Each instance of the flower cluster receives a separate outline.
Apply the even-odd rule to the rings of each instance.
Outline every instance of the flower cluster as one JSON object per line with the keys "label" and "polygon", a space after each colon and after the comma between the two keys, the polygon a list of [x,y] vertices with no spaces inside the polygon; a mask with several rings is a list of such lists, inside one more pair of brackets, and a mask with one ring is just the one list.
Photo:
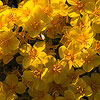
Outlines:
{"label": "flower cluster", "polygon": [[10,7],[7,5],[3,5],[3,2],[0,0],[0,100],[100,100],[100,28],[100,0],[23,0],[19,2],[17,8]]}

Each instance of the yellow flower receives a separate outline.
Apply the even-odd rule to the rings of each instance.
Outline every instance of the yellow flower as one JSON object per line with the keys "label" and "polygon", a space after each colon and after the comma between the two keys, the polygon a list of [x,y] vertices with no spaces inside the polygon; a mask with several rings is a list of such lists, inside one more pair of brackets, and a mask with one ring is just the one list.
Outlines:
{"label": "yellow flower", "polygon": [[85,48],[83,47],[88,48],[89,48],[93,42],[93,32],[91,28],[92,27],[87,27],[89,28],[84,28],[81,30],[75,28],[74,30],[74,27],[71,31],[70,29],[69,35],[70,33],[70,37],[72,41],[76,42],[76,44],[80,46],[80,49]]}
{"label": "yellow flower", "polygon": [[7,76],[4,82],[4,90],[6,93],[8,99],[11,95],[12,98],[15,94],[15,98],[17,96],[16,93],[21,94],[25,92],[26,88],[26,87],[22,82],[18,82],[18,79],[16,75],[14,74],[11,74],[7,75]]}
{"label": "yellow flower", "polygon": [[[25,80],[27,85],[28,83],[26,82],[29,82],[32,84],[28,84],[31,85],[31,90],[32,89],[34,88],[38,90],[43,90],[46,86],[47,85],[45,79],[44,81],[44,77],[48,69],[47,68],[43,68],[43,65],[39,65],[38,68],[31,67],[32,70],[27,70],[23,72],[23,76],[24,82]],[[29,86],[29,87],[30,87],[30,86]]]}
{"label": "yellow flower", "polygon": [[3,55],[3,63],[6,64],[10,62],[14,57],[13,58],[14,53],[12,56],[12,53],[10,53],[6,55]]}
{"label": "yellow flower", "polygon": [[82,69],[79,69],[75,70],[72,66],[71,70],[67,70],[65,79],[64,79],[62,84],[65,88],[66,87],[70,84],[73,84],[74,85],[78,82],[79,76],[80,75],[84,74],[86,72]]}
{"label": "yellow flower", "polygon": [[40,10],[39,12],[40,7],[36,7],[35,12],[31,14],[34,14],[32,15],[31,15],[29,20],[28,21],[24,23],[23,28],[28,32],[29,36],[33,38],[39,35],[40,33],[46,26],[45,22],[44,22],[39,14],[41,14]]}
{"label": "yellow flower", "polygon": [[[85,51],[84,51],[82,55],[83,56],[81,56],[84,61],[84,63],[82,67],[83,67],[83,68],[86,72],[90,72],[93,68],[98,66],[100,63],[100,56],[96,55],[96,52],[93,50],[89,49]],[[97,61],[97,59],[98,59],[98,60]]]}
{"label": "yellow flower", "polygon": [[10,8],[8,9],[6,9],[4,13],[4,16],[7,21],[9,26],[12,27],[14,27],[14,24],[20,24],[19,17],[20,19],[20,17],[18,12],[20,11],[15,8],[11,8],[13,9]]}
{"label": "yellow flower", "polygon": [[66,72],[68,68],[66,67],[66,63],[62,62],[64,61],[57,60],[52,56],[47,56],[48,60],[48,61],[45,65],[48,69],[48,70],[45,76],[44,77],[47,83],[49,83],[53,81],[57,83],[58,84],[60,84],[65,77],[66,76]]}
{"label": "yellow flower", "polygon": [[90,17],[94,19],[92,20],[95,20],[99,18],[100,16],[100,7],[99,9],[100,5],[100,0],[91,0],[91,1],[86,3],[85,12],[89,14],[90,15],[92,15]]}
{"label": "yellow flower", "polygon": [[45,61],[43,61],[46,56],[46,54],[43,50],[45,49],[45,42],[41,41],[42,42],[36,42],[33,46],[33,47],[29,44],[28,43],[23,45],[22,46],[20,49],[20,53],[23,57],[24,56],[22,63],[24,69],[25,68],[26,69],[27,68],[31,65],[34,65],[32,66],[37,67],[38,64],[45,63]]}
{"label": "yellow flower", "polygon": [[46,31],[48,31],[46,33],[49,38],[57,38],[62,37],[57,34],[63,35],[62,34],[62,30],[65,25],[65,23],[64,18],[60,15],[58,14],[54,16],[51,22],[47,27]]}
{"label": "yellow flower", "polygon": [[100,25],[100,0],[95,1],[97,2],[88,2],[87,5],[86,9],[85,9],[88,14],[89,14],[91,19],[92,19],[93,22],[92,27],[94,32],[99,33],[100,31],[99,29]]}
{"label": "yellow flower", "polygon": [[13,50],[17,50],[19,46],[19,40],[17,39],[12,31],[13,30],[7,30],[9,31],[2,32],[0,35],[0,47],[1,47],[4,54],[4,55],[8,55],[7,54],[12,52]]}
{"label": "yellow flower", "polygon": [[90,27],[91,22],[89,18],[88,14],[84,14],[83,17],[72,18],[70,24],[74,27],[72,28],[77,28],[83,30],[81,29],[86,28]]}
{"label": "yellow flower", "polygon": [[44,4],[40,6],[39,13],[41,13],[40,18],[41,16],[41,20],[42,20],[47,24],[49,24],[53,18],[52,19],[53,7],[52,6],[48,4],[49,5],[46,4]]}
{"label": "yellow flower", "polygon": [[82,58],[78,57],[80,54],[81,53],[79,49],[78,45],[74,44],[75,43],[70,43],[68,47],[66,48],[65,46],[61,46],[59,49],[59,55],[62,59],[63,60],[66,62],[67,60],[69,67],[70,70],[72,66],[72,65],[76,67],[81,67],[83,63],[83,62]]}
{"label": "yellow flower", "polygon": [[59,14],[62,16],[67,16],[68,14],[68,7],[65,3],[59,2],[61,3],[56,3],[52,4],[53,12],[52,16],[53,14],[53,16]]}
{"label": "yellow flower", "polygon": [[92,26],[92,28],[94,32],[94,33],[98,34],[96,33],[100,33],[99,26],[100,28],[100,18],[99,18],[95,20],[94,19]]}
{"label": "yellow flower", "polygon": [[[25,23],[26,22],[29,20],[32,14],[33,10],[35,9],[34,2],[32,0],[28,0],[22,7],[19,3],[18,10],[20,11],[18,12],[20,17],[20,20]],[[32,7],[33,9],[31,9]]]}
{"label": "yellow flower", "polygon": [[55,98],[59,96],[59,95],[63,95],[63,94],[66,89],[67,88],[62,85],[64,84],[58,84],[54,82],[52,82],[48,84],[49,86],[48,93],[50,94]]}
{"label": "yellow flower", "polygon": [[[81,13],[83,16],[85,12],[86,7],[87,8],[87,3],[91,1],[92,2],[95,0],[67,0],[67,1],[71,6],[67,9],[69,10],[69,14],[67,14],[71,17],[79,17]],[[90,6],[88,6],[88,7],[92,7]]]}
{"label": "yellow flower", "polygon": [[95,100],[94,99],[96,95],[96,93],[98,93],[100,89],[100,78],[99,80],[100,74],[98,73],[92,73],[91,76],[92,77],[86,76],[81,77],[84,78],[82,79],[86,81],[86,82],[91,88],[93,92],[93,93],[89,98],[89,100],[93,100],[91,99]]}
{"label": "yellow flower", "polygon": [[71,68],[71,70],[69,70],[66,72],[66,76],[64,80],[63,79],[63,84],[64,86],[68,86],[70,84],[76,84],[78,81],[79,77],[79,73],[78,72],[73,69],[75,68]]}
{"label": "yellow flower", "polygon": [[40,91],[40,90],[33,89],[29,89],[28,92],[31,97],[33,97],[32,100],[52,100],[52,96],[48,93],[47,94],[48,89],[46,88]]}
{"label": "yellow flower", "polygon": [[83,97],[83,96],[87,96],[87,97],[91,96],[93,92],[92,91],[90,87],[91,86],[88,86],[84,80],[80,78],[77,83],[78,84],[72,85],[70,85],[68,86],[69,90],[73,91],[75,93],[75,97],[77,100],[81,100],[79,99]]}

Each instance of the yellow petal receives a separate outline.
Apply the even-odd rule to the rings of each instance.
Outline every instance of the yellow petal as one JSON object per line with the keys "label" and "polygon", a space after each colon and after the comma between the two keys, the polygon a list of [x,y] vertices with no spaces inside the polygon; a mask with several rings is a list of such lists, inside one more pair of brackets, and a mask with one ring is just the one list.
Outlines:
{"label": "yellow petal", "polygon": [[93,22],[92,26],[94,27],[92,27],[94,32],[96,33],[100,33],[100,28],[99,30],[100,26],[100,23],[96,22]]}
{"label": "yellow petal", "polygon": [[83,68],[86,72],[90,72],[94,67],[93,64],[83,64]]}
{"label": "yellow petal", "polygon": [[25,92],[26,88],[26,87],[22,82],[18,82],[17,88],[16,89],[16,93],[21,94]]}
{"label": "yellow petal", "polygon": [[35,80],[33,85],[35,89],[40,90],[40,91],[46,88],[47,85],[45,81],[41,80]]}
{"label": "yellow petal", "polygon": [[75,97],[74,93],[70,90],[66,90],[65,92],[64,90],[64,96],[67,100],[68,99],[74,100],[75,98]]}
{"label": "yellow petal", "polygon": [[6,55],[4,56],[3,57],[3,63],[6,64],[10,62],[14,57],[11,55]]}
{"label": "yellow petal", "polygon": [[69,67],[69,71],[72,67],[73,63],[70,59],[70,61],[68,61]]}
{"label": "yellow petal", "polygon": [[40,42],[36,42],[33,47],[38,51],[43,51],[45,48],[45,42],[41,41]]}
{"label": "yellow petal", "polygon": [[33,78],[34,76],[32,71],[27,70],[23,72],[23,81],[25,79],[27,81],[33,81]]}
{"label": "yellow petal", "polygon": [[76,5],[76,4],[78,0],[67,0],[68,3],[72,5]]}
{"label": "yellow petal", "polygon": [[89,85],[85,90],[85,94],[87,97],[92,95],[93,93],[93,92],[90,87]]}
{"label": "yellow petal", "polygon": [[42,59],[41,60],[45,58],[46,57],[46,53],[44,52],[38,52],[38,58]]}
{"label": "yellow petal", "polygon": [[78,81],[78,84],[84,88],[86,88],[86,83],[81,77]]}
{"label": "yellow petal", "polygon": [[29,67],[31,64],[31,58],[29,58],[28,56],[24,58],[22,62],[23,68],[25,68],[25,69]]}
{"label": "yellow petal", "polygon": [[68,15],[71,17],[79,17],[81,15],[79,13],[75,11],[74,7],[69,7],[68,10]]}
{"label": "yellow petal", "polygon": [[83,76],[82,79],[89,85],[91,82],[91,78],[88,76]]}
{"label": "yellow petal", "polygon": [[85,11],[90,14],[92,14],[94,11],[95,7],[95,3],[91,2],[87,2],[85,6]]}
{"label": "yellow petal", "polygon": [[56,62],[56,58],[50,55],[46,57],[48,60],[49,61],[45,64],[47,68],[48,67],[49,68],[50,67]]}
{"label": "yellow petal", "polygon": [[30,44],[27,43],[27,44],[22,45],[19,49],[20,54],[23,56],[27,55],[27,54],[30,50],[32,48]]}
{"label": "yellow petal", "polygon": [[77,26],[78,18],[72,18],[70,24],[73,26]]}
{"label": "yellow petal", "polygon": [[23,58],[23,56],[18,56],[17,58],[16,56],[16,61],[18,64],[22,64]]}
{"label": "yellow petal", "polygon": [[97,0],[96,5],[95,3],[96,8],[99,8],[100,6],[100,0]]}
{"label": "yellow petal", "polygon": [[41,76],[41,79],[44,77],[48,70],[48,68],[45,68],[45,69]]}
{"label": "yellow petal", "polygon": [[5,81],[9,86],[13,87],[17,85],[18,81],[18,79],[16,75],[14,74],[10,74],[6,77]]}
{"label": "yellow petal", "polygon": [[11,39],[10,48],[11,50],[15,50],[18,49],[20,41],[19,43],[19,40],[15,37]]}
{"label": "yellow petal", "polygon": [[64,53],[66,49],[66,47],[65,46],[61,46],[59,49],[59,56],[62,58],[64,58]]}

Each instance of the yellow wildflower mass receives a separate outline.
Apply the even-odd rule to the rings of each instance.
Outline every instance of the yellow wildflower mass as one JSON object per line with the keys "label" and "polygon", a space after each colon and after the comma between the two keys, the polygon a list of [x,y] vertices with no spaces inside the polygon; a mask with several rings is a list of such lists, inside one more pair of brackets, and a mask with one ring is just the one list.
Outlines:
{"label": "yellow wildflower mass", "polygon": [[0,100],[100,100],[100,0],[0,0]]}

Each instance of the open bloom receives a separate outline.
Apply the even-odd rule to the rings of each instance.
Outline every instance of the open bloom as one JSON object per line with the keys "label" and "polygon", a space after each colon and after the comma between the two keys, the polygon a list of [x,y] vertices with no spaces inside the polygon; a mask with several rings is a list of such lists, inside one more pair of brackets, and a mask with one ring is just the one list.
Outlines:
{"label": "open bloom", "polygon": [[59,55],[62,59],[64,61],[67,63],[68,63],[69,67],[70,70],[73,64],[74,67],[81,67],[83,63],[83,62],[82,58],[78,57],[80,54],[81,53],[79,49],[78,45],[74,44],[75,43],[70,43],[68,47],[62,46],[59,48]]}
{"label": "open bloom", "polygon": [[[29,88],[33,89],[34,88],[38,90],[43,90],[47,85],[45,79],[44,81],[44,77],[47,71],[47,68],[43,68],[43,66],[41,65],[39,65],[38,68],[32,67],[31,69],[33,70],[28,70],[24,71],[23,76],[23,80],[26,85],[28,85]],[[42,66],[42,67],[41,68],[41,66]]]}
{"label": "open bloom", "polygon": [[52,100],[52,96],[48,93],[47,94],[48,89],[46,88],[40,91],[40,90],[33,89],[29,89],[28,91],[29,95],[33,97],[32,100]]}
{"label": "open bloom", "polygon": [[60,84],[65,77],[66,76],[66,72],[68,68],[67,68],[65,63],[63,61],[57,60],[52,56],[47,56],[48,60],[48,61],[45,66],[49,69],[48,70],[45,76],[44,77],[46,81],[46,82],[50,83],[50,82],[54,81],[58,84]]}
{"label": "open bloom", "polygon": [[7,96],[11,96],[16,95],[17,97],[16,93],[21,94],[25,92],[26,88],[26,86],[22,83],[24,82],[18,82],[18,79],[16,75],[14,74],[9,74],[6,78],[3,85],[4,86],[4,90],[5,90]]}
{"label": "open bloom", "polygon": [[77,100],[81,100],[79,99],[83,97],[83,96],[87,96],[87,97],[92,95],[93,92],[92,91],[90,87],[91,86],[88,86],[84,80],[80,78],[77,83],[78,84],[72,85],[70,85],[68,86],[69,90],[73,91],[75,93],[75,97]]}
{"label": "open bloom", "polygon": [[92,73],[91,76],[92,77],[86,76],[81,77],[84,78],[82,79],[86,81],[86,82],[91,88],[93,92],[93,93],[89,98],[89,100],[94,100],[94,98],[97,92],[98,93],[100,89],[100,78],[99,80],[100,74],[96,73]]}
{"label": "open bloom", "polygon": [[42,63],[43,60],[45,56],[46,58],[46,53],[42,51],[45,49],[45,42],[41,42],[43,41],[39,42],[38,42],[33,45],[33,48],[30,44],[26,44],[22,45],[22,47],[20,49],[20,53],[23,57],[24,56],[22,63],[23,67],[23,68],[27,68],[31,65],[33,65],[35,68],[38,64]]}
{"label": "open bloom", "polygon": [[0,34],[0,47],[1,47],[4,54],[7,55],[7,54],[12,52],[13,50],[17,50],[19,46],[20,41],[19,43],[19,41],[12,31],[13,30],[7,30],[9,31],[5,31]]}

